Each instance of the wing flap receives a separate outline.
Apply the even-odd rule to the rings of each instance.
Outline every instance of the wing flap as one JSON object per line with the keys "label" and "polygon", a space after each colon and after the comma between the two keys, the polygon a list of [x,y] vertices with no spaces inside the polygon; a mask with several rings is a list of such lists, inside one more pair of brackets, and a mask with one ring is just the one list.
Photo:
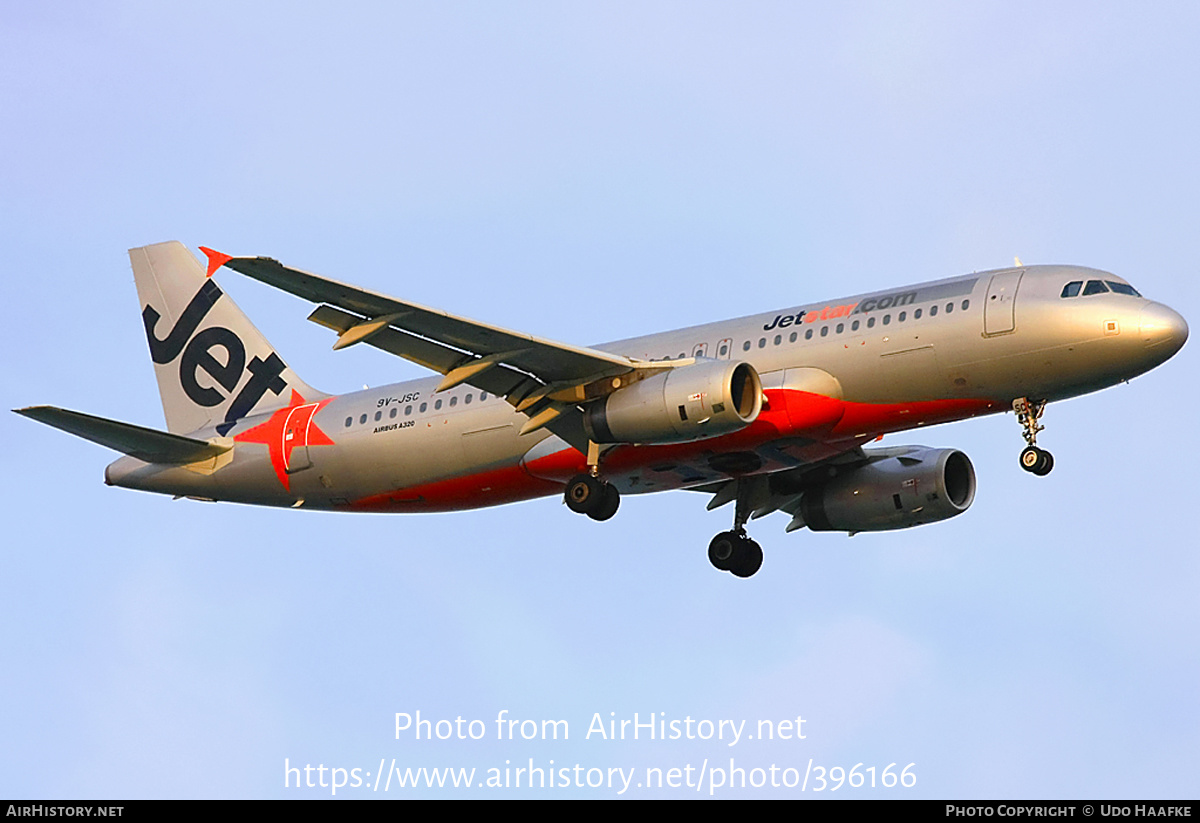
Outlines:
{"label": "wing flap", "polygon": [[13,410],[19,414],[147,462],[163,464],[186,464],[212,458],[229,450],[229,446],[222,446],[199,440],[52,406],[38,406]]}

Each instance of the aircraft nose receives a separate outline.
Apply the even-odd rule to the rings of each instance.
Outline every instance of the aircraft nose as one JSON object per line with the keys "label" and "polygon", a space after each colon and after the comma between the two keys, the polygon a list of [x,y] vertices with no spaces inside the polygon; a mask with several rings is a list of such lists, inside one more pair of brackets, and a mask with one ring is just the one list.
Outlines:
{"label": "aircraft nose", "polygon": [[1143,308],[1140,318],[1140,328],[1141,336],[1147,348],[1153,348],[1165,358],[1171,356],[1182,347],[1188,336],[1188,325],[1182,316],[1164,304],[1152,302]]}

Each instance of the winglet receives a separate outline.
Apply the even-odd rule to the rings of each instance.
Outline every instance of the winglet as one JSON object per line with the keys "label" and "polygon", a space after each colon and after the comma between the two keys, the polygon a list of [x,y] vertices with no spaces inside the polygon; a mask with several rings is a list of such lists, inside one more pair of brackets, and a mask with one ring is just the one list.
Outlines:
{"label": "winglet", "polygon": [[218,252],[208,247],[200,246],[199,248],[208,258],[208,263],[206,276],[211,277],[217,269],[226,264],[228,261],[233,259],[233,256]]}

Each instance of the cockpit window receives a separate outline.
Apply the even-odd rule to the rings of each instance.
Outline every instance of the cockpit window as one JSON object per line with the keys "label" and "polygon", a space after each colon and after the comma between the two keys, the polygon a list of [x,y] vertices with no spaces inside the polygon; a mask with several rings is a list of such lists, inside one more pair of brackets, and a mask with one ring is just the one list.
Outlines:
{"label": "cockpit window", "polygon": [[1127,284],[1114,281],[1105,281],[1108,287],[1115,293],[1120,294],[1137,297],[1142,297],[1139,292],[1131,286]]}
{"label": "cockpit window", "polygon": [[1088,280],[1082,295],[1087,296],[1101,293],[1105,293],[1109,290],[1102,281],[1096,280]]}
{"label": "cockpit window", "polygon": [[1060,296],[1063,298],[1068,298],[1077,296],[1082,288],[1083,281],[1072,281],[1065,285]]}

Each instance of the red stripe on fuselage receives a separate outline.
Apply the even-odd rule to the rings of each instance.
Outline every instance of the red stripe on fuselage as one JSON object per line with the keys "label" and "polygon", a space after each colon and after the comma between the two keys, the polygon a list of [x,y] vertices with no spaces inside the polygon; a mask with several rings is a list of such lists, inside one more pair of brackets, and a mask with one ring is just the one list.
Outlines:
{"label": "red stripe on fuselage", "polygon": [[[723,454],[751,452],[787,440],[790,456],[811,463],[840,454],[882,434],[962,419],[980,414],[1004,410],[1001,403],[984,399],[955,399],[885,404],[849,402],[807,392],[785,389],[765,389],[765,405],[754,423],[738,431],[714,438],[677,444],[619,446],[604,452],[601,474],[614,477],[641,472],[649,467],[663,464],[690,465],[710,471],[712,457]],[[448,511],[489,506],[556,494],[569,478],[586,470],[586,457],[574,449],[567,448],[524,464],[430,483],[365,498],[351,504],[356,509],[372,511]],[[771,467],[771,459],[765,456],[764,467]]]}
{"label": "red stripe on fuselage", "polygon": [[885,404],[845,403],[845,412],[832,433],[836,436],[851,436],[861,433],[872,432],[876,435],[907,430],[917,427],[956,421],[984,414],[1004,411],[1006,406],[993,400],[970,398]]}
{"label": "red stripe on fuselage", "polygon": [[561,485],[531,476],[518,465],[514,465],[477,474],[467,475],[363,498],[352,503],[351,508],[361,511],[388,512],[438,512],[455,511],[499,505],[561,493]]}
{"label": "red stripe on fuselage", "polygon": [[[978,399],[960,399],[888,404],[853,403],[807,392],[783,389],[769,389],[764,392],[766,399],[763,410],[753,424],[739,431],[720,437],[678,444],[618,446],[604,453],[603,473],[620,474],[659,464],[690,464],[707,467],[709,458],[716,454],[755,451],[763,446],[791,439],[790,455],[807,462],[814,462],[834,456],[883,434],[928,425],[956,420],[1000,409],[994,401]],[[585,457],[573,449],[565,449],[525,464],[531,474],[564,481],[586,469]]]}

